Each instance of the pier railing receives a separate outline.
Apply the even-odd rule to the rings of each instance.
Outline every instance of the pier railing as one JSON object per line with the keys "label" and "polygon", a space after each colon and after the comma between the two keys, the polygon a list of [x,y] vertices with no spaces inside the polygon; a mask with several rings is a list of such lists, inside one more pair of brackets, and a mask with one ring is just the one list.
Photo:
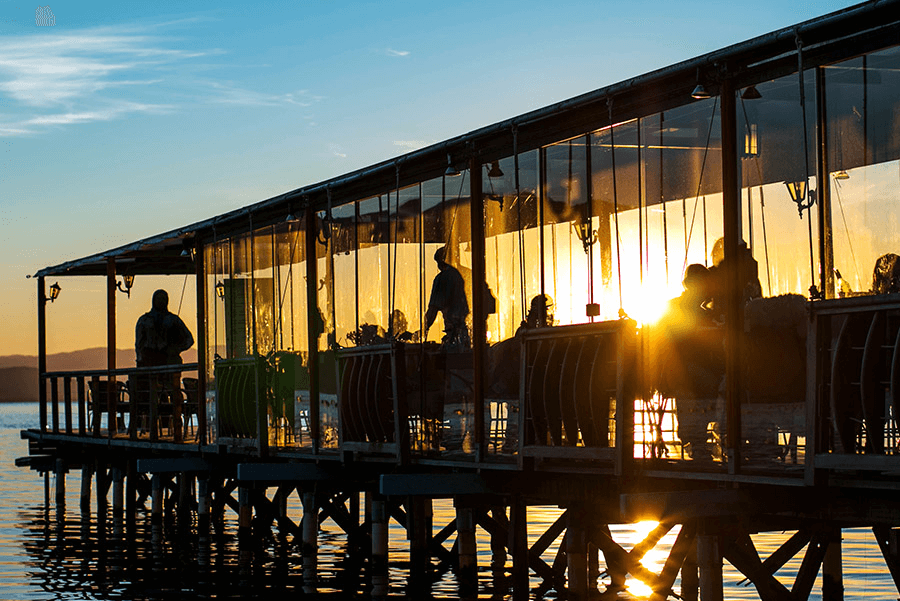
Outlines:
{"label": "pier railing", "polygon": [[637,353],[638,335],[634,322],[629,319],[598,323],[536,329],[522,333],[519,439],[519,454],[521,458],[590,460],[623,473],[631,461],[634,442],[634,402],[639,392]]}
{"label": "pier railing", "polygon": [[158,367],[48,372],[40,374],[40,388],[39,415],[41,431],[50,433],[105,438],[127,437],[133,440],[166,440],[174,442],[199,442],[205,439],[206,425],[206,407],[197,373],[197,363]]}
{"label": "pier railing", "polygon": [[870,472],[897,471],[900,467],[900,435],[897,416],[900,411],[900,293],[820,301],[812,305],[809,353],[810,387],[813,391],[809,422],[813,425],[807,446],[814,454],[814,469],[841,469],[864,470]]}

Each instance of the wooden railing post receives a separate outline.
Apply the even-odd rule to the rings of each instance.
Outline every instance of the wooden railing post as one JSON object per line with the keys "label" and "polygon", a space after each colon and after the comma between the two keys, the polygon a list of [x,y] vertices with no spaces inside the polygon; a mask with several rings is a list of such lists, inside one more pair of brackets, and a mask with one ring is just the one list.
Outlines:
{"label": "wooden railing post", "polygon": [[37,313],[38,327],[38,365],[39,395],[39,422],[41,431],[46,433],[47,427],[47,401],[46,382],[44,374],[46,373],[46,301],[47,303],[45,284],[45,278],[42,276],[38,278],[38,289],[37,293],[38,299]]}

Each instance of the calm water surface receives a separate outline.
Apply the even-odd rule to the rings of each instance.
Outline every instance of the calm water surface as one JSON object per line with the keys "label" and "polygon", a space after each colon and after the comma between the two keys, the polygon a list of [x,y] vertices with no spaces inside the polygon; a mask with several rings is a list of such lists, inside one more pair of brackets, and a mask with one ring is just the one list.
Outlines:
{"label": "calm water surface", "polygon": [[[94,514],[83,519],[79,509],[79,474],[70,474],[67,481],[67,508],[63,516],[57,516],[55,505],[44,505],[44,479],[36,472],[14,467],[14,458],[27,455],[27,448],[18,431],[37,425],[37,404],[0,404],[0,545],[0,600],[263,598],[276,598],[285,591],[302,598],[319,599],[362,597],[370,590],[364,563],[347,550],[344,533],[328,519],[320,532],[318,585],[315,590],[304,589],[299,549],[288,550],[288,539],[276,532],[264,541],[252,558],[240,555],[236,540],[237,525],[235,516],[227,511],[224,537],[213,536],[210,545],[201,545],[195,536],[176,536],[171,527],[155,539],[149,524],[149,502],[138,517],[134,540],[126,544],[110,519],[100,528]],[[899,598],[870,530],[844,530],[845,599],[892,600]],[[488,539],[479,529],[479,599],[506,600],[512,595],[505,585],[510,572],[491,572]],[[405,530],[391,522],[390,595],[399,598],[406,595],[409,559]],[[726,563],[724,575],[726,600],[759,599],[753,587],[742,584],[743,577]],[[560,513],[556,507],[529,508],[532,543]],[[437,599],[460,599],[458,584],[452,572],[447,572],[432,586],[431,595]],[[612,529],[614,538],[629,549],[652,525],[639,524]],[[644,560],[645,566],[659,573],[677,532],[673,531]],[[757,547],[766,557],[792,532],[753,536]],[[447,524],[454,516],[451,503],[435,503],[435,530]],[[797,557],[776,575],[789,589],[801,561]],[[298,498],[292,495],[288,514],[298,524],[302,512]],[[626,599],[643,599],[639,583],[634,583]],[[544,559],[552,564],[559,540],[545,554]],[[533,598],[541,595],[538,580],[532,579]],[[820,599],[821,579],[814,589],[811,599]],[[544,596],[555,598],[552,590]]]}

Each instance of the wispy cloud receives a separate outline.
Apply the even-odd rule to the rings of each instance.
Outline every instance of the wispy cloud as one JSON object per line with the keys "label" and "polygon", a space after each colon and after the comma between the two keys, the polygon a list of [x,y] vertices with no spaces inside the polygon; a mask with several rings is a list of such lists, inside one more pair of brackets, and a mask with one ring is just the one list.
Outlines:
{"label": "wispy cloud", "polygon": [[411,52],[404,50],[397,50],[389,48],[384,51],[388,56],[397,57],[403,57],[408,56]]}
{"label": "wispy cloud", "polygon": [[340,145],[332,143],[329,146],[332,155],[341,158],[346,158],[347,154]]}
{"label": "wispy cloud", "polygon": [[14,136],[38,133],[54,127],[123,118],[131,114],[172,112],[187,104],[214,103],[255,107],[290,105],[306,107],[322,99],[304,90],[277,93],[248,89],[236,83],[186,75],[210,67],[200,62],[224,54],[221,49],[185,50],[176,47],[179,40],[158,34],[160,26],[140,28],[121,26],[69,32],[40,33],[0,38],[0,94],[4,101],[4,114],[0,116],[0,136]]}
{"label": "wispy cloud", "polygon": [[413,140],[398,140],[393,142],[394,145],[412,151],[425,147],[427,143],[423,141]]}

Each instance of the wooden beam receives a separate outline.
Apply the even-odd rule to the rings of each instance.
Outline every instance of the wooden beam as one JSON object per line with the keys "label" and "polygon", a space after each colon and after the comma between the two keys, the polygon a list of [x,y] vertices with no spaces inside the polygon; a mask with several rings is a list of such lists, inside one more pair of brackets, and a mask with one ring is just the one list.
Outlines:
{"label": "wooden beam", "polygon": [[683,525],[674,543],[656,583],[653,587],[654,593],[667,599],[672,593],[672,587],[685,560],[694,545],[697,532],[697,525],[694,520]]}
{"label": "wooden beam", "polygon": [[792,588],[792,592],[797,599],[804,600],[808,598],[816,579],[827,549],[829,533],[824,531],[814,533],[809,543],[794,584]]}
{"label": "wooden beam", "polygon": [[774,577],[773,572],[766,568],[759,558],[751,539],[747,536],[739,538],[740,542],[731,537],[723,537],[723,556],[755,585],[762,601],[794,601],[794,596],[787,588]]}
{"label": "wooden beam", "polygon": [[898,537],[898,529],[885,526],[874,526],[872,530],[881,550],[882,554],[896,586],[900,591],[900,537]]}

